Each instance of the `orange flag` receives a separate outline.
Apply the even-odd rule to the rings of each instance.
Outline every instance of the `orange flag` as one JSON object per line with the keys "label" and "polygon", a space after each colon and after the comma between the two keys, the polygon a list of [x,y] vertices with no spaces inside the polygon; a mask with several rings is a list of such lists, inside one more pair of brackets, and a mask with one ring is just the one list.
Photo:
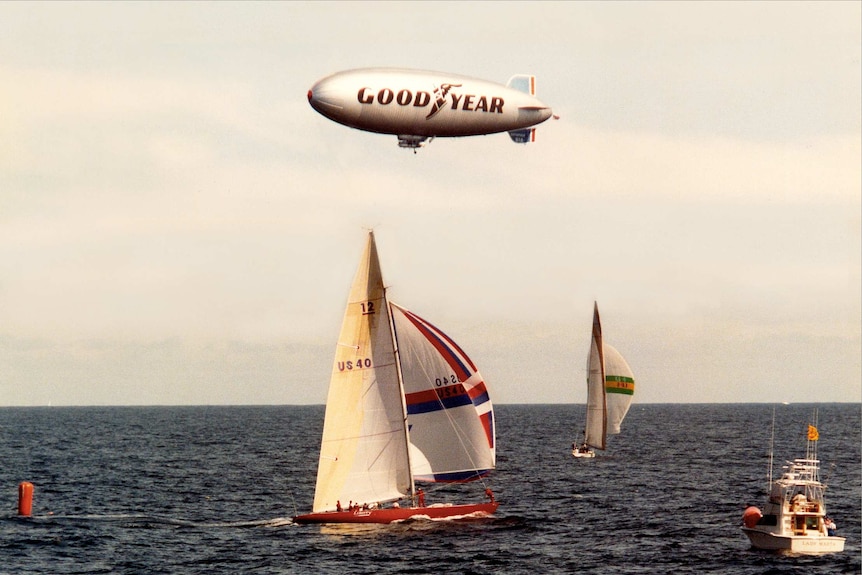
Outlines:
{"label": "orange flag", "polygon": [[808,427],[808,432],[807,437],[809,441],[817,441],[819,438],[819,434],[817,428],[809,424]]}

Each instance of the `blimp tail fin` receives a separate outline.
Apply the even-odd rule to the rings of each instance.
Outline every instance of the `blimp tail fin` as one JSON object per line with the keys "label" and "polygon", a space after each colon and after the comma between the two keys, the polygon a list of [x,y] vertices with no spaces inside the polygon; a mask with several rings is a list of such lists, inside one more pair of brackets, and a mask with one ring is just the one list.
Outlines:
{"label": "blimp tail fin", "polygon": [[507,87],[535,96],[536,94],[536,87],[535,76],[531,75],[514,75],[508,80]]}
{"label": "blimp tail fin", "polygon": [[525,144],[531,142],[535,142],[535,128],[525,128],[527,129],[515,130],[508,132],[509,135],[513,142]]}
{"label": "blimp tail fin", "polygon": [[[535,97],[536,93],[536,80],[534,75],[517,74],[511,77],[507,84],[508,87],[525,93]],[[535,141],[535,128],[525,128],[523,129],[510,131],[508,133],[513,142],[526,144]],[[524,108],[522,109],[533,110],[533,108]]]}

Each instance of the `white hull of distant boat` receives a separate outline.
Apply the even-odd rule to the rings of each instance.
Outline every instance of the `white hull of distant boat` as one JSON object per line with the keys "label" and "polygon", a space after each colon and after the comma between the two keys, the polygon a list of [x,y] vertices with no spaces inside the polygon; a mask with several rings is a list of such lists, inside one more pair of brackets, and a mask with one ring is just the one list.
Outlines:
{"label": "white hull of distant boat", "polygon": [[816,445],[819,435],[815,426],[808,426],[808,445],[805,458],[800,458],[788,463],[779,479],[772,481],[770,468],[769,497],[763,511],[756,507],[748,507],[743,514],[743,530],[754,548],[808,555],[815,555],[840,552],[844,550],[845,538],[831,535],[824,497],[825,486],[819,479],[819,460],[816,455]]}
{"label": "white hull of distant boat", "polygon": [[578,458],[595,458],[595,452],[591,450],[584,452],[577,449],[573,449],[572,453],[573,457]]}
{"label": "white hull of distant boat", "polygon": [[842,552],[844,548],[845,538],[824,536],[820,534],[803,536],[799,535],[784,535],[768,532],[758,528],[749,528],[743,527],[743,531],[747,534],[753,546],[759,549],[777,551],[786,551],[801,554],[822,554]]}

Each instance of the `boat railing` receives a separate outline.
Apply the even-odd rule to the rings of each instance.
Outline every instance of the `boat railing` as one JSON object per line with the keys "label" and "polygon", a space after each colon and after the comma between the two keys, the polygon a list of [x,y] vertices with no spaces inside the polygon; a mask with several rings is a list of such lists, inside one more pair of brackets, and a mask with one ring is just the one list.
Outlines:
{"label": "boat railing", "polygon": [[783,467],[784,471],[783,476],[784,480],[796,482],[810,482],[814,483],[819,482],[819,460],[813,459],[797,459]]}
{"label": "boat railing", "polygon": [[796,459],[791,462],[789,460],[784,468],[793,471],[815,471],[819,469],[820,460],[816,459]]}
{"label": "boat railing", "polygon": [[[806,484],[802,485],[796,484],[786,488],[781,495],[782,502],[786,510],[793,513],[808,514],[819,514],[822,510],[823,501],[822,492],[818,485]],[[773,501],[777,493],[773,493],[769,500]]]}
{"label": "boat railing", "polygon": [[811,513],[815,514],[819,513],[820,509],[819,503],[815,502],[806,502],[808,503],[795,504],[791,502],[791,510],[797,513]]}

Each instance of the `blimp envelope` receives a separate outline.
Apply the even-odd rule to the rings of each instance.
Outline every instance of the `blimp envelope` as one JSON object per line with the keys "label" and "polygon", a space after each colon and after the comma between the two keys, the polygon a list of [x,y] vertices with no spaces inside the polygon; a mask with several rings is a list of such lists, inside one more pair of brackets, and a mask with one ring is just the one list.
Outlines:
{"label": "blimp envelope", "polygon": [[514,75],[506,85],[450,73],[390,68],[370,68],[344,71],[326,77],[314,84],[307,94],[311,106],[322,115],[338,123],[360,130],[398,136],[399,146],[416,149],[434,137],[459,137],[508,132],[514,142],[523,143],[534,141],[534,127],[553,116],[552,109],[535,97],[535,76]]}

